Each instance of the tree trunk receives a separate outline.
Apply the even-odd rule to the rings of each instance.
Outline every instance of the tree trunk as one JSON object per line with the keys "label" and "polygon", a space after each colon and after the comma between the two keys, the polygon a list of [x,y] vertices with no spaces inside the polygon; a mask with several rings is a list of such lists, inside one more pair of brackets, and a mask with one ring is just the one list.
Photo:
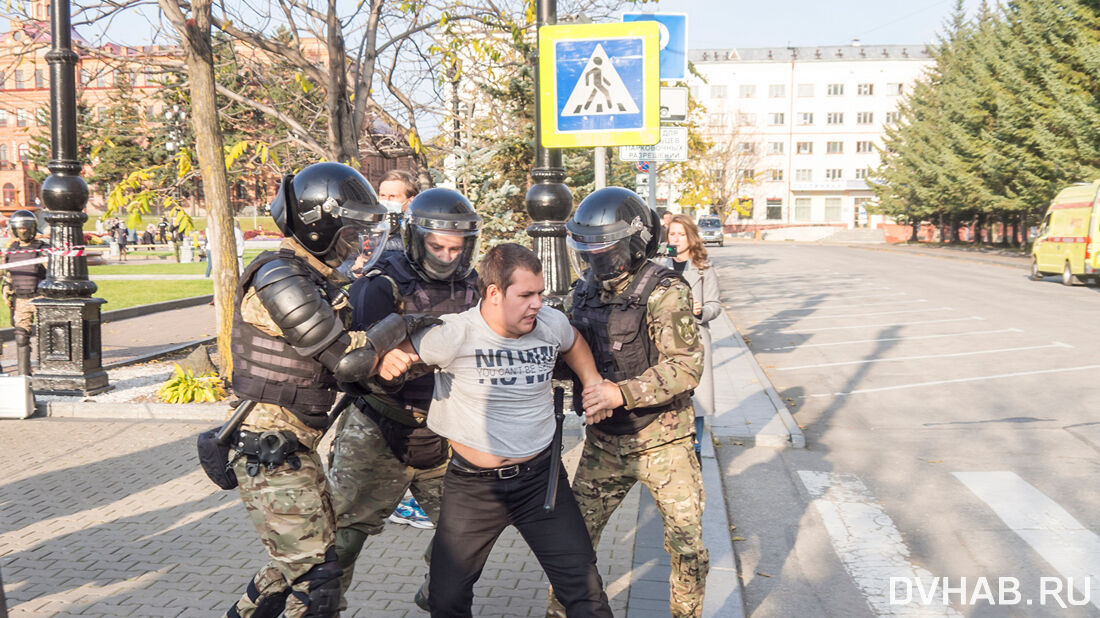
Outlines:
{"label": "tree trunk", "polygon": [[920,220],[918,219],[910,218],[911,231],[910,242],[919,242],[918,232],[920,225]]}
{"label": "tree trunk", "polygon": [[232,360],[230,343],[234,297],[238,280],[237,255],[230,208],[225,158],[215,99],[215,85],[211,36],[210,32],[211,0],[194,0],[191,5],[192,17],[186,23],[186,31],[180,34],[184,43],[192,107],[192,119],[207,210],[207,233],[213,248],[213,275],[215,307],[217,319],[217,346],[221,361],[222,377],[230,377],[232,372]]}
{"label": "tree trunk", "polygon": [[949,218],[949,239],[948,244],[954,244],[959,242],[958,231],[959,233],[959,226],[956,217],[953,213]]}
{"label": "tree trunk", "polygon": [[982,213],[977,213],[974,220],[973,231],[972,244],[979,245],[982,243],[982,234],[985,215]]}
{"label": "tree trunk", "polygon": [[347,57],[341,25],[337,11],[336,0],[328,0],[326,18],[326,40],[329,64],[326,105],[329,113],[328,132],[328,143],[333,160],[359,168],[358,137],[353,126],[353,110],[349,101],[349,95],[346,61]]}

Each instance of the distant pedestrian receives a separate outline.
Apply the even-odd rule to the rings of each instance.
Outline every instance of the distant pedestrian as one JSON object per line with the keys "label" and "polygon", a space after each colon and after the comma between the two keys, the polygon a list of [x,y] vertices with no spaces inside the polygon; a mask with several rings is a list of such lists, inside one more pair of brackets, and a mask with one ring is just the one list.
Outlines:
{"label": "distant pedestrian", "polygon": [[209,278],[212,271],[213,255],[213,244],[211,241],[210,234],[204,231],[198,233],[201,235],[201,244],[206,262],[205,278]]}
{"label": "distant pedestrian", "polygon": [[720,291],[716,272],[707,260],[707,251],[703,244],[696,224],[686,215],[678,214],[672,217],[668,229],[668,245],[676,248],[676,256],[658,259],[658,264],[671,269],[681,275],[691,288],[692,308],[704,348],[704,366],[698,385],[694,390],[696,439],[695,448],[698,455],[701,448],[700,438],[703,434],[705,416],[714,415],[714,393],[712,355],[712,342],[709,323],[721,314]]}
{"label": "distant pedestrian", "polygon": [[148,224],[145,231],[142,235],[141,240],[141,244],[145,245],[147,250],[151,251],[154,248],[150,245],[153,245],[155,240],[155,226],[152,224]]}
{"label": "distant pedestrian", "polygon": [[238,271],[238,275],[243,273],[244,267],[243,261],[244,251],[244,243],[245,241],[243,232],[238,221],[234,220],[234,234]]}
{"label": "distant pedestrian", "polygon": [[162,216],[157,224],[158,242],[164,244],[168,243],[168,236],[169,224],[166,217]]}
{"label": "distant pedestrian", "polygon": [[124,222],[118,220],[113,230],[113,236],[119,248],[120,261],[127,261],[128,230]]}

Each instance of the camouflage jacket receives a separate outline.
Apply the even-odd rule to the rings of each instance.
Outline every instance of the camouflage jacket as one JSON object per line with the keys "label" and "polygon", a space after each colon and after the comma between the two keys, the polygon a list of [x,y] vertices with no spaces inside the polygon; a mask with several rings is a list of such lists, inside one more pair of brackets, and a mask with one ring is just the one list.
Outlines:
{"label": "camouflage jacket", "polygon": [[[682,280],[674,279],[668,284],[659,284],[648,298],[646,322],[649,335],[659,353],[658,362],[638,376],[618,383],[627,409],[660,405],[671,400],[678,394],[689,392],[697,386],[703,369],[703,348],[696,322],[693,316],[690,290]],[[665,411],[656,421],[634,434],[617,436],[604,433],[593,428],[588,431],[589,440],[602,449],[623,454],[640,451],[688,437],[694,433],[694,410],[690,403],[681,409]],[[617,294],[629,284],[627,279],[610,293]]]}

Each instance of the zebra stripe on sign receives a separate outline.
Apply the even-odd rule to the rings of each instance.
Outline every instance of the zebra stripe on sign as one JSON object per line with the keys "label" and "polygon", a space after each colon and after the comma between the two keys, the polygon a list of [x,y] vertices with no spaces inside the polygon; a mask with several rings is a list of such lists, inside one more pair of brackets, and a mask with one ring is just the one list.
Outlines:
{"label": "zebra stripe on sign", "polygon": [[891,604],[890,591],[891,577],[910,581],[931,579],[931,573],[910,563],[910,553],[895,525],[863,483],[855,475],[812,471],[798,471],[798,475],[812,498],[812,504],[823,520],[833,546],[853,581],[876,615],[907,617],[962,616],[957,612],[934,597],[929,604],[917,598],[907,604]]}

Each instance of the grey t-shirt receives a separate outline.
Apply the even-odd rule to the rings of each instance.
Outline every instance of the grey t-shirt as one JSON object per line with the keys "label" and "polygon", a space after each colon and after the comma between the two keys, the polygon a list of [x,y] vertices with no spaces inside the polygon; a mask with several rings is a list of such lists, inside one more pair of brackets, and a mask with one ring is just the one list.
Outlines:
{"label": "grey t-shirt", "polygon": [[554,428],[551,376],[559,351],[568,351],[574,343],[574,330],[563,313],[548,307],[541,308],[533,331],[518,338],[503,337],[493,331],[480,314],[480,305],[461,313],[442,316],[443,324],[432,327],[413,336],[411,342],[424,363],[438,367],[433,398],[428,413],[428,427],[435,432],[458,443],[496,456],[518,458],[537,454],[547,447],[552,440]]}

